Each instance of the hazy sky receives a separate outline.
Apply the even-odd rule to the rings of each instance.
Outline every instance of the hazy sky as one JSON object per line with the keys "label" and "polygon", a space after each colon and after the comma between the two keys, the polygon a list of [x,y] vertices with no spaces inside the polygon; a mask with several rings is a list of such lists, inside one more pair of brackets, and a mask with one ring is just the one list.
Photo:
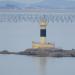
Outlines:
{"label": "hazy sky", "polygon": [[57,3],[55,2],[60,2],[60,1],[65,3],[65,1],[70,2],[68,1],[73,2],[75,1],[75,0],[0,0],[1,1],[13,1],[18,2],[29,3],[29,4],[32,3],[42,2],[45,1],[52,2]]}
{"label": "hazy sky", "polygon": [[44,1],[46,0],[0,0],[1,1],[14,1],[24,3],[30,3],[28,4],[33,3]]}

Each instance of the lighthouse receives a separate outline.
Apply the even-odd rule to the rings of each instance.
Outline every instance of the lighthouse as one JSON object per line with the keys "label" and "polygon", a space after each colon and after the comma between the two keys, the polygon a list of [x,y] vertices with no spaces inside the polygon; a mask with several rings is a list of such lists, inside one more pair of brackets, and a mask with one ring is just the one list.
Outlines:
{"label": "lighthouse", "polygon": [[40,41],[38,42],[34,42],[33,40],[32,44],[32,48],[55,48],[55,45],[52,43],[46,41],[46,28],[48,24],[47,20],[45,18],[41,18],[39,23],[40,27]]}
{"label": "lighthouse", "polygon": [[40,22],[40,44],[45,44],[46,42],[46,33],[47,21],[45,19],[41,19]]}

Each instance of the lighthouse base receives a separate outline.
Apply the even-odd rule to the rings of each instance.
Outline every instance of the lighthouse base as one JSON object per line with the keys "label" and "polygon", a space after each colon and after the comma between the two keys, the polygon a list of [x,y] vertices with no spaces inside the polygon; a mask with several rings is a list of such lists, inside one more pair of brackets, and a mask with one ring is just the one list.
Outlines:
{"label": "lighthouse base", "polygon": [[55,45],[51,43],[44,43],[32,42],[32,48],[55,48]]}

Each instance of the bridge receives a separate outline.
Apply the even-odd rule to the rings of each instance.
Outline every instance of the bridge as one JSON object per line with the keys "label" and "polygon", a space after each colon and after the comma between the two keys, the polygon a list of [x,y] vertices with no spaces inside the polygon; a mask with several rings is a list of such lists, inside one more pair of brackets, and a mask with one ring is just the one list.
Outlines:
{"label": "bridge", "polygon": [[75,21],[75,11],[72,10],[68,11],[70,10],[58,9],[37,9],[33,8],[35,9],[28,8],[26,9],[0,9],[0,23],[7,23],[5,22],[9,23],[13,23],[24,22],[39,22],[40,18],[43,17],[49,22],[54,23],[74,23]]}

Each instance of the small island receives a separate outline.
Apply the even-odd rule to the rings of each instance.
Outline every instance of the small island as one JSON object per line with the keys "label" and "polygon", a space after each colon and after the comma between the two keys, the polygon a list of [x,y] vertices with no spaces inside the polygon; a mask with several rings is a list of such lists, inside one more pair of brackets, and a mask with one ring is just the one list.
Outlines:
{"label": "small island", "polygon": [[16,52],[10,52],[7,50],[2,50],[1,52],[0,50],[0,54],[16,54]]}
{"label": "small island", "polygon": [[10,52],[7,50],[0,51],[0,54],[6,54],[10,55],[8,54],[21,55],[26,55],[31,56],[44,57],[75,57],[75,50],[74,49],[70,50],[67,50],[55,48],[40,48],[36,49],[30,48],[31,49],[27,49],[23,51],[15,52]]}
{"label": "small island", "polygon": [[19,55],[29,55],[41,57],[75,57],[75,50],[74,49],[70,50],[67,50],[55,48],[42,48],[34,49],[30,48],[32,49],[27,49],[24,51],[18,52]]}

